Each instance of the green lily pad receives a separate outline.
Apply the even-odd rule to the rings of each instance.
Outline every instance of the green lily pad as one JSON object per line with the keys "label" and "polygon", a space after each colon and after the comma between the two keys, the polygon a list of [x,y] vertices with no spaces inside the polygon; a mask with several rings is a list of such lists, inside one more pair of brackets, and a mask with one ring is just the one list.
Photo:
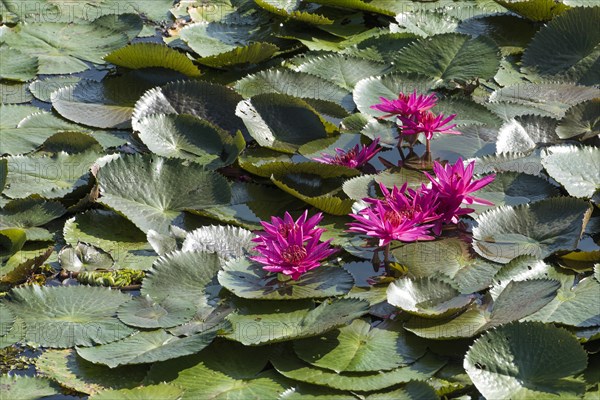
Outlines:
{"label": "green lily pad", "polygon": [[93,271],[99,269],[107,270],[112,268],[114,261],[110,254],[94,246],[79,242],[77,245],[73,246],[70,245],[65,247],[59,252],[58,257],[61,267],[65,270],[70,272]]}
{"label": "green lily pad", "polygon": [[468,294],[483,290],[490,285],[495,274],[503,265],[492,263],[484,259],[470,254],[468,244],[458,239],[450,238],[438,241],[407,243],[391,251],[392,255],[406,268],[411,275],[417,278],[424,277],[441,277],[443,281],[445,277],[451,278],[461,293]]}
{"label": "green lily pad", "polygon": [[99,170],[98,177],[102,203],[123,214],[144,232],[153,229],[160,233],[168,233],[169,225],[185,209],[200,209],[228,203],[231,195],[230,187],[225,178],[216,172],[206,171],[199,164],[184,165],[182,161],[174,159],[166,159],[156,156],[146,155],[123,156],[110,162]]}
{"label": "green lily pad", "polygon": [[46,156],[20,156],[8,157],[8,167],[7,186],[2,194],[12,198],[24,198],[34,194],[50,199],[59,199],[81,187],[87,185],[89,176],[88,172],[91,167],[101,155],[92,151],[73,155],[62,152],[50,157]]}
{"label": "green lily pad", "polygon": [[6,183],[8,171],[8,160],[6,159],[0,159],[0,195],[3,191]]}
{"label": "green lily pad", "polygon": [[92,395],[108,389],[134,388],[142,382],[148,370],[148,366],[135,366],[119,367],[112,369],[106,366],[89,362],[78,356],[74,349],[66,349],[64,350],[46,350],[36,361],[36,368],[40,374],[58,382],[62,386],[83,393]]}
{"label": "green lily pad", "polygon": [[298,357],[314,366],[332,370],[336,372],[352,372],[385,371],[413,363],[425,354],[426,346],[404,331],[400,323],[388,321],[375,326],[362,319],[356,319],[351,324],[317,337],[299,340],[294,342],[294,351]]}
{"label": "green lily pad", "polygon": [[250,299],[273,300],[320,298],[342,295],[346,294],[352,287],[354,283],[352,276],[342,268],[325,265],[303,274],[297,281],[287,281],[283,284],[278,281],[277,274],[270,273],[262,269],[262,266],[252,262],[246,258],[228,261],[218,275],[219,283],[224,287],[239,297]]}
{"label": "green lily pad", "polygon": [[174,252],[159,258],[146,276],[142,283],[141,295],[147,295],[160,304],[166,301],[188,304],[194,308],[200,313],[210,313],[216,306],[211,299],[217,295],[221,288],[216,279],[216,274],[220,267],[219,257],[214,253],[196,252]]}
{"label": "green lily pad", "polygon": [[105,62],[101,59],[105,54],[124,46],[130,40],[124,33],[102,26],[102,20],[98,19],[94,21],[81,21],[75,24],[71,24],[65,30],[65,24],[56,22],[44,22],[22,25],[19,30],[10,31],[3,35],[3,39],[10,47],[22,50],[26,54],[30,54],[38,58],[39,64],[38,74],[64,74],[78,72],[88,69],[87,65],[84,61],[100,64]]}
{"label": "green lily pad", "polygon": [[589,207],[587,202],[573,198],[565,197],[547,199],[534,203],[514,207],[502,206],[479,215],[476,219],[478,225],[473,231],[474,242],[473,247],[480,255],[495,262],[506,263],[521,255],[533,255],[540,258],[544,258],[560,250],[571,250],[576,248],[582,229],[583,218]]}
{"label": "green lily pad", "polygon": [[194,81],[179,81],[169,83],[161,87],[149,90],[136,102],[132,118],[132,125],[134,129],[139,131],[139,121],[144,117],[154,114],[189,114],[205,120],[227,131],[233,136],[238,131],[247,132],[240,118],[234,117],[236,106],[243,98],[231,89],[225,86],[208,82]]}
{"label": "green lily pad", "polygon": [[246,64],[256,64],[262,61],[268,60],[272,57],[279,51],[278,47],[270,43],[257,42],[241,47],[237,47],[229,51],[211,56],[199,58],[197,62],[201,64],[217,68],[245,65]]}
{"label": "green lily pad", "polygon": [[[403,400],[432,399],[438,400],[439,397],[431,386],[424,382],[412,381],[393,390],[384,392],[377,392],[362,396],[366,400],[388,399]],[[302,383],[288,390],[280,396],[280,400],[299,400],[307,398],[318,400],[348,400],[352,394],[347,392],[336,390],[322,386],[310,385]]]}
{"label": "green lily pad", "polygon": [[4,303],[0,303],[0,336],[4,336],[13,328],[15,321],[15,316],[8,307],[5,306]]}
{"label": "green lily pad", "polygon": [[196,251],[199,252],[215,252],[223,262],[236,258],[241,257],[255,245],[251,240],[257,236],[254,233],[242,228],[230,226],[217,226],[211,225],[201,227],[187,234],[182,245],[182,252]]}
{"label": "green lily pad", "polygon": [[0,349],[3,349],[7,347],[12,346],[23,341],[25,334],[26,327],[24,322],[20,317],[16,317],[12,326],[6,335],[0,336]]}
{"label": "green lily pad", "polygon": [[6,260],[22,249],[24,245],[27,240],[27,235],[25,230],[18,228],[10,228],[8,229],[0,229],[0,261],[4,262]]}
{"label": "green lily pad", "polygon": [[70,86],[75,85],[81,81],[81,77],[69,76],[60,76],[56,77],[50,77],[36,80],[29,85],[29,89],[34,97],[39,100],[45,102],[51,102],[51,94],[59,89]]}
{"label": "green lily pad", "polygon": [[58,348],[72,347],[76,345],[83,346],[91,346],[98,343],[110,343],[130,334],[134,331],[121,323],[116,317],[116,309],[131,297],[109,289],[102,288],[81,286],[59,287],[48,287],[30,286],[11,290],[9,306],[13,312],[19,315],[27,325],[26,341],[47,347]]}
{"label": "green lily pad", "polygon": [[165,45],[153,43],[140,43],[131,44],[120,49],[114,51],[104,57],[104,60],[113,64],[131,69],[136,69],[154,67],[161,67],[175,70],[191,77],[196,77],[200,76],[200,70],[195,66],[191,60],[182,53]]}
{"label": "green lily pad", "polygon": [[139,137],[151,152],[166,157],[172,157],[189,160],[205,165],[209,169],[217,169],[233,163],[246,144],[240,131],[233,139],[229,133],[203,120],[191,115],[183,114],[153,114],[138,120]]}
{"label": "green lily pad", "polygon": [[262,0],[255,0],[256,4],[262,8],[272,13],[280,16],[284,18],[317,25],[328,25],[333,23],[334,21],[322,15],[298,10],[297,7],[290,7],[293,3],[283,0],[270,1]]}
{"label": "green lily pad", "polygon": [[101,210],[89,210],[84,213],[79,214],[65,222],[63,233],[65,241],[75,247],[79,241],[92,245],[105,251],[115,260],[115,268],[142,270],[150,269],[156,257],[144,234],[130,221],[118,214],[111,211]]}
{"label": "green lily pad", "polygon": [[250,98],[261,94],[270,93],[275,93],[284,94],[304,99],[315,99],[329,101],[339,105],[351,112],[354,108],[350,92],[333,83],[326,80],[310,74],[301,72],[295,72],[285,69],[271,69],[246,76],[235,83],[234,87],[236,91],[246,98]]}
{"label": "green lily pad", "polygon": [[513,119],[505,123],[499,130],[496,145],[497,153],[522,152],[527,152],[534,149],[538,144],[554,144],[561,141],[555,132],[557,124],[556,120],[549,117],[544,117],[532,115],[524,115]]}
{"label": "green lily pad", "polygon": [[496,103],[507,104],[517,109],[512,112],[512,117],[518,115],[535,114],[557,118],[563,118],[567,110],[571,107],[580,103],[600,97],[600,89],[593,87],[583,86],[567,83],[546,83],[534,84],[520,83],[496,90],[489,96],[490,106]]}
{"label": "green lily pad", "polygon": [[368,311],[368,303],[362,300],[346,298],[346,299],[329,300],[315,307],[313,302],[308,300],[259,302],[244,300],[236,300],[238,311],[228,316],[233,328],[233,332],[229,333],[224,337],[240,342],[245,345],[258,345],[268,343],[272,343],[320,335],[325,332],[345,324],[362,315]]}
{"label": "green lily pad", "polygon": [[148,376],[149,382],[166,382],[186,390],[182,399],[215,398],[231,398],[235,399],[262,398],[268,399],[277,398],[290,386],[289,382],[284,383],[282,378],[272,370],[261,372],[267,363],[269,351],[261,347],[253,348],[242,346],[234,342],[216,342],[198,354],[188,357],[154,364]]}
{"label": "green lily pad", "polygon": [[[549,76],[559,76],[582,84],[593,85],[599,83],[600,75],[598,71],[598,66],[600,55],[600,34],[594,28],[600,15],[600,7],[574,8],[557,17],[540,29],[523,55],[523,66],[533,68],[542,75]],[[560,53],[560,57],[555,56]]]}
{"label": "green lily pad", "polygon": [[[131,127],[131,118],[134,104],[144,90],[135,87],[136,83],[134,80],[110,79],[99,82],[88,80],[82,80],[74,85],[61,88],[51,94],[51,103],[60,115],[74,122],[94,127],[105,128],[125,129]],[[125,91],[124,86],[129,86]]]}
{"label": "green lily pad", "polygon": [[236,109],[236,115],[242,119],[251,135],[261,146],[288,153],[295,153],[300,146],[310,141],[328,137],[324,122],[314,109],[303,100],[286,95],[278,94],[261,94],[239,103]]}
{"label": "green lily pad", "polygon": [[0,48],[0,57],[3,61],[0,67],[0,79],[24,82],[35,78],[38,72],[38,58],[25,54],[18,50],[12,49],[5,45],[1,45]]}
{"label": "green lily pad", "polygon": [[526,320],[533,321],[539,321],[549,323],[553,322],[576,327],[590,327],[600,325],[600,314],[597,313],[600,306],[600,283],[589,277],[581,281],[572,288],[572,280],[567,280],[559,290],[555,298],[547,305],[534,314],[530,315]]}
{"label": "green lily pad", "polygon": [[381,372],[339,373],[316,367],[304,362],[295,356],[289,349],[283,354],[272,358],[271,362],[279,373],[291,379],[341,390],[364,391],[371,391],[384,389],[400,383],[405,383],[415,380],[426,380],[445,365],[444,361],[430,354],[424,356],[411,365]]}
{"label": "green lily pad", "polygon": [[182,338],[170,334],[162,330],[138,332],[121,340],[100,346],[88,347],[77,347],[77,354],[90,362],[103,364],[113,368],[122,365],[153,363],[196,353],[210,344],[216,335],[216,331],[212,330]]}
{"label": "green lily pad", "polygon": [[179,299],[174,299],[166,298],[159,303],[154,301],[150,296],[146,295],[133,298],[119,307],[117,314],[120,320],[128,325],[141,328],[168,328],[188,322],[194,316],[196,309],[188,302],[184,302]]}
{"label": "green lily pad", "polygon": [[484,157],[474,159],[475,163],[474,174],[485,174],[493,172],[512,172],[523,173],[536,176],[540,176],[543,169],[539,152],[534,152],[532,153],[507,153],[484,156]]}
{"label": "green lily pad", "polygon": [[30,376],[18,376],[0,375],[0,390],[5,397],[7,398],[23,400],[36,400],[48,396],[60,395],[59,387],[50,380],[42,378]]}
{"label": "green lily pad", "polygon": [[484,36],[473,38],[469,36],[455,33],[448,33],[421,40],[409,45],[399,52],[395,67],[398,71],[421,74],[436,79],[438,84],[443,83],[447,84],[452,81],[459,82],[465,82],[475,79],[488,79],[493,77],[498,70],[500,61],[499,50],[494,41]]}
{"label": "green lily pad", "polygon": [[150,385],[131,389],[107,390],[100,392],[90,397],[93,400],[181,400],[184,390],[175,386],[166,384],[159,384],[157,385]]}
{"label": "green lily pad", "polygon": [[557,2],[550,0],[535,0],[531,1],[517,0],[497,0],[497,2],[509,10],[530,20],[535,21],[547,21],[558,15],[559,15],[569,8],[565,5],[565,1]]}
{"label": "green lily pad", "polygon": [[600,187],[600,148],[587,146],[586,147],[566,146],[554,146],[545,150],[542,156],[542,164],[550,176],[565,187],[568,193],[572,196],[590,198]]}
{"label": "green lily pad", "polygon": [[567,139],[582,135],[580,140],[585,140],[600,135],[600,119],[598,116],[597,110],[600,102],[596,100],[578,104],[572,107],[567,110],[564,117],[559,123],[556,130],[557,135],[562,139]]}
{"label": "green lily pad", "polygon": [[301,64],[294,68],[298,71],[319,77],[332,82],[345,89],[352,90],[359,81],[365,77],[369,76],[380,75],[386,72],[389,68],[386,64],[359,58],[338,54],[331,54],[324,56],[315,58]]}
{"label": "green lily pad", "polygon": [[[467,353],[464,362],[465,369],[478,390],[487,398],[543,398],[578,397],[582,395],[586,385],[573,377],[585,369],[587,362],[586,353],[574,336],[564,329],[538,323],[514,323],[488,332],[476,341]],[[554,347],[555,351],[547,351],[549,346]]]}
{"label": "green lily pad", "polygon": [[514,282],[510,282],[492,305],[490,311],[488,305],[482,306],[473,306],[458,316],[444,319],[437,319],[413,318],[404,325],[406,329],[421,337],[431,339],[451,339],[472,337],[491,328],[522,319],[536,312],[553,300],[560,285],[557,281],[545,279],[537,279]]}
{"label": "green lily pad", "polygon": [[387,291],[388,299],[389,303],[411,314],[424,317],[433,318],[444,317],[453,314],[469,305],[473,299],[469,296],[463,295],[449,284],[435,278],[418,278],[413,280],[408,278],[401,278],[390,284]]}
{"label": "green lily pad", "polygon": [[25,282],[29,276],[49,258],[53,251],[53,246],[43,242],[29,242],[24,244],[22,248],[0,264],[0,282],[5,283],[17,284]]}

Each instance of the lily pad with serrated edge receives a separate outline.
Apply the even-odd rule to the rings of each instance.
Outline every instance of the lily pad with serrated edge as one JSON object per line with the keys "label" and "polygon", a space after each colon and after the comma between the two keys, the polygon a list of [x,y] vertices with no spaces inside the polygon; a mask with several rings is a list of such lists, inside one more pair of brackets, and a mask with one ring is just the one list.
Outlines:
{"label": "lily pad with serrated edge", "polygon": [[30,286],[13,289],[10,294],[10,300],[7,304],[13,312],[23,319],[27,327],[26,334],[27,342],[53,348],[63,348],[77,346],[91,346],[96,344],[113,342],[131,334],[134,330],[121,323],[116,317],[116,311],[121,304],[128,300],[131,296],[105,288],[78,286],[49,287]]}

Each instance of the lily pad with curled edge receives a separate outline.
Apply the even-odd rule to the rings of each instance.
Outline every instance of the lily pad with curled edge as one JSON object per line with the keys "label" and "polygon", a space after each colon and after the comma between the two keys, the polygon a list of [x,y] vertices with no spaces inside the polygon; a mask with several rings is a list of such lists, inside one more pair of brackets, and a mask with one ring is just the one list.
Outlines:
{"label": "lily pad with curled edge", "polygon": [[[586,352],[573,335],[564,329],[545,324],[528,322],[529,323],[514,323],[491,330],[475,341],[467,353],[464,362],[466,372],[483,396],[490,399],[503,398],[535,399],[540,398],[549,399],[569,397],[578,399],[585,390],[585,382],[574,377],[586,368],[587,362]],[[550,346],[553,351],[548,351]]]}
{"label": "lily pad with curled edge", "polygon": [[62,386],[83,393],[91,395],[107,389],[133,388],[143,381],[148,369],[147,365],[120,367],[112,369],[104,365],[94,364],[78,356],[73,348],[63,350],[46,350],[36,361],[36,369],[42,375],[58,382]]}
{"label": "lily pad with curled edge", "polygon": [[79,286],[45,287],[34,286],[15,288],[10,292],[8,305],[14,313],[24,320],[27,327],[26,332],[26,341],[43,346],[54,348],[63,348],[77,346],[90,346],[97,344],[113,342],[131,334],[135,331],[120,322],[116,316],[116,311],[121,304],[128,300],[130,296],[106,288]]}
{"label": "lily pad with curled edge", "polygon": [[336,372],[352,372],[385,371],[413,363],[425,354],[426,347],[423,342],[404,330],[399,322],[388,320],[375,326],[363,319],[356,319],[350,324],[316,337],[298,340],[293,343],[295,353],[298,357],[314,366],[332,370]]}
{"label": "lily pad with curled edge", "polygon": [[217,172],[204,170],[202,166],[194,163],[187,165],[181,160],[164,158],[153,155],[130,155],[115,159],[102,167],[98,173],[98,179],[101,195],[100,202],[124,215],[144,232],[153,229],[160,233],[167,234],[172,221],[187,209],[200,209],[228,203],[232,194],[227,180]]}
{"label": "lily pad with curled edge", "polygon": [[18,284],[26,281],[28,277],[50,257],[55,247],[47,242],[27,242],[23,247],[4,262],[0,264],[0,283]]}
{"label": "lily pad with curled edge", "polygon": [[200,76],[200,71],[186,55],[168,46],[155,43],[146,43],[138,42],[116,50],[104,56],[104,60],[116,65],[132,69],[136,69],[154,67],[161,67],[175,70],[191,77],[196,77]]}
{"label": "lily pad with curled edge", "polygon": [[[425,382],[415,381],[411,381],[407,383],[399,386],[395,389],[383,392],[376,392],[366,395],[360,395],[363,400],[381,400],[385,399],[404,400],[420,400],[425,399],[438,400],[439,398],[434,388]],[[301,400],[309,398],[316,400],[348,400],[357,394],[329,388],[324,386],[318,386],[304,383],[300,383],[289,389],[280,396],[280,400]]]}
{"label": "lily pad with curled edge", "polygon": [[110,254],[97,247],[80,242],[74,246],[69,245],[60,250],[58,255],[59,261],[63,269],[70,272],[91,271],[99,269],[107,270],[112,268],[114,261]]}
{"label": "lily pad with curled edge", "polygon": [[520,205],[515,207],[503,206],[482,213],[476,219],[477,225],[473,230],[473,246],[476,252],[489,260],[501,263],[507,263],[520,255],[531,255],[541,258],[545,258],[560,250],[572,250],[576,248],[583,226],[584,216],[589,208],[589,202],[570,197],[556,197],[543,200],[530,204]]}
{"label": "lily pad with curled edge", "polygon": [[411,314],[427,318],[439,318],[448,316],[457,312],[469,305],[473,299],[471,296],[461,294],[459,291],[446,282],[435,278],[419,278],[415,279],[405,278],[401,278],[390,284],[387,290],[388,302],[393,305]]}
{"label": "lily pad with curled edge", "polygon": [[354,284],[354,280],[351,275],[342,268],[333,266],[323,265],[304,274],[297,280],[279,281],[277,275],[264,270],[261,265],[253,262],[247,258],[240,258],[227,262],[218,274],[219,283],[238,297],[261,300],[284,300],[333,297],[346,294]]}
{"label": "lily pad with curled edge", "polygon": [[84,212],[66,221],[63,230],[63,235],[66,242],[75,247],[79,241],[92,245],[109,253],[115,261],[115,268],[119,268],[139,270],[148,270],[156,259],[156,254],[146,240],[145,235],[130,221],[115,212],[95,209]]}
{"label": "lily pad with curled edge", "polygon": [[288,378],[304,382],[341,390],[364,391],[371,391],[384,389],[398,384],[416,380],[426,380],[445,365],[445,361],[431,354],[427,354],[412,364],[387,371],[371,372],[336,372],[314,366],[303,361],[295,355],[291,349],[282,349],[282,353],[272,357],[271,362],[277,371]]}
{"label": "lily pad with curled edge", "polygon": [[214,329],[182,338],[170,334],[163,330],[147,331],[138,332],[121,340],[103,345],[91,347],[77,347],[77,354],[90,362],[103,364],[113,368],[121,365],[144,364],[167,360],[197,353],[211,343],[216,335],[216,330]]}
{"label": "lily pad with curled edge", "polygon": [[414,317],[405,324],[406,329],[421,337],[431,339],[450,339],[471,337],[493,327],[520,320],[539,310],[553,300],[560,285],[557,281],[545,279],[537,279],[528,281],[510,282],[502,293],[492,305],[472,306],[467,310],[455,317],[440,319],[433,319]]}
{"label": "lily pad with curled edge", "polygon": [[193,161],[206,166],[207,169],[217,169],[233,163],[246,144],[239,130],[233,138],[229,133],[206,121],[188,114],[152,114],[139,120],[138,124],[139,136],[149,150],[158,155],[166,157],[173,157]]}
{"label": "lily pad with curled edge", "polygon": [[237,104],[242,100],[241,96],[230,88],[219,84],[200,81],[177,81],[149,90],[136,102],[132,118],[132,125],[135,131],[140,129],[140,120],[144,117],[155,114],[189,114],[205,120],[223,129],[233,135],[238,131],[247,132],[241,120],[234,115]]}

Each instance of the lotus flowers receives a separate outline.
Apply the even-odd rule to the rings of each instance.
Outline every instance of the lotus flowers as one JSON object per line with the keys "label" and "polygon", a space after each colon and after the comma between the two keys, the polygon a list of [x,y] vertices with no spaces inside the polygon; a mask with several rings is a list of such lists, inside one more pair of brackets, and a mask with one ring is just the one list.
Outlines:
{"label": "lotus flowers", "polygon": [[254,249],[260,254],[249,258],[263,265],[263,269],[272,272],[281,273],[289,276],[294,280],[299,279],[301,275],[320,266],[322,261],[338,251],[330,247],[331,239],[320,244],[320,238],[325,229],[315,227],[322,219],[323,214],[319,213],[307,220],[307,210],[295,222],[287,211],[283,219],[272,216],[271,223],[261,222],[265,230],[252,240],[257,243]]}
{"label": "lotus flowers", "polygon": [[313,158],[313,160],[323,163],[338,165],[342,165],[351,168],[359,168],[363,166],[377,154],[382,149],[378,146],[379,142],[379,138],[377,138],[368,146],[358,144],[348,151],[338,148],[335,149],[337,155],[332,155],[323,153],[321,158]]}
{"label": "lotus flowers", "polygon": [[448,126],[446,125],[455,118],[456,114],[453,114],[447,117],[443,114],[436,115],[430,111],[420,113],[413,117],[407,117],[401,116],[397,117],[402,121],[402,134],[407,135],[412,135],[422,133],[428,141],[432,139],[434,133],[449,134],[462,134],[458,131],[452,130],[457,124],[453,124]]}
{"label": "lotus flowers", "polygon": [[492,202],[469,195],[492,182],[495,178],[495,174],[488,175],[478,180],[473,180],[474,161],[468,164],[465,169],[463,159],[459,158],[453,166],[448,162],[445,166],[435,161],[433,168],[435,174],[435,178],[426,172],[425,174],[431,183],[429,190],[436,196],[438,201],[437,212],[440,216],[433,231],[438,235],[441,228],[441,224],[445,222],[457,223],[460,216],[475,211],[470,208],[460,208],[461,204],[477,204],[494,206]]}
{"label": "lotus flowers", "polygon": [[416,114],[424,112],[432,108],[436,105],[437,99],[435,95],[417,95],[416,90],[412,94],[407,95],[400,93],[397,99],[391,100],[381,97],[380,98],[381,103],[369,107],[382,112],[389,113],[380,118],[385,118],[396,115],[396,116],[411,117]]}
{"label": "lotus flowers", "polygon": [[400,188],[394,187],[391,194],[383,184],[379,185],[385,197],[383,200],[369,198],[364,200],[371,205],[357,213],[349,215],[357,221],[348,224],[348,231],[360,233],[379,239],[379,247],[385,246],[393,240],[408,242],[419,240],[432,240],[435,238],[429,234],[429,229],[434,225],[427,223],[436,219],[434,204],[435,199],[429,196],[423,196],[414,191],[412,196],[406,192],[407,183]]}

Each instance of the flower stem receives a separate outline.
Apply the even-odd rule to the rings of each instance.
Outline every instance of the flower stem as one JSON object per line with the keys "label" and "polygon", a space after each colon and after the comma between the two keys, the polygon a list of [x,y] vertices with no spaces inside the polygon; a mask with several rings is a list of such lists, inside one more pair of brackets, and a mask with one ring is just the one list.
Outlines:
{"label": "flower stem", "polygon": [[426,154],[429,154],[430,152],[430,140],[428,139],[426,139]]}
{"label": "flower stem", "polygon": [[392,274],[390,268],[390,262],[389,258],[390,248],[390,243],[388,243],[384,248],[384,265],[386,273],[386,275],[391,276]]}

